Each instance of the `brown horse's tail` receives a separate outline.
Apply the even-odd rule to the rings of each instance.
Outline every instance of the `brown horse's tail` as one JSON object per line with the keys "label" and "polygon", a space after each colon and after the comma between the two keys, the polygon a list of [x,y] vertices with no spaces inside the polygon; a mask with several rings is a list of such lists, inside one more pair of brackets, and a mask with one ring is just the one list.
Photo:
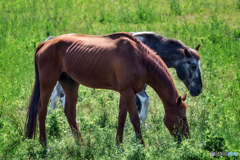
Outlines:
{"label": "brown horse's tail", "polygon": [[40,43],[35,52],[35,82],[34,86],[30,100],[30,103],[28,109],[27,117],[26,132],[26,137],[28,138],[32,138],[34,136],[35,139],[36,126],[37,124],[37,106],[39,102],[40,94],[40,89],[39,74],[38,67],[36,61],[36,56],[37,52],[41,49],[44,44],[45,43]]}

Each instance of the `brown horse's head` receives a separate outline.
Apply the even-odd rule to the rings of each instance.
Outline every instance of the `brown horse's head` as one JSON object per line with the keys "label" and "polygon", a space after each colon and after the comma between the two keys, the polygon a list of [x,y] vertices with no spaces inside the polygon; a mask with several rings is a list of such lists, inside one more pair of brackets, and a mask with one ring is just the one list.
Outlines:
{"label": "brown horse's head", "polygon": [[171,134],[172,135],[180,141],[181,141],[181,135],[183,135],[187,138],[190,138],[190,136],[188,124],[186,112],[187,107],[184,101],[185,101],[186,97],[186,93],[183,97],[179,97],[176,101],[176,106],[173,106],[166,110],[165,109],[164,122],[165,126],[166,126]]}

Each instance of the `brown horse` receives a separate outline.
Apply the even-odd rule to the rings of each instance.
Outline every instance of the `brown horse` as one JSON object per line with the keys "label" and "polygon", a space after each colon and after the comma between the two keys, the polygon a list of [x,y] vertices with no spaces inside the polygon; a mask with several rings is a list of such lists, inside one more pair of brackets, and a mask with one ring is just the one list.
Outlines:
{"label": "brown horse", "polygon": [[66,99],[64,111],[75,138],[83,140],[76,122],[76,105],[78,97],[78,89],[80,84],[93,88],[109,89],[120,92],[120,101],[119,108],[118,125],[116,138],[118,142],[122,143],[124,126],[128,112],[137,137],[144,146],[145,144],[141,133],[140,122],[135,102],[134,95],[142,90],[147,83],[154,89],[161,99],[163,103],[165,111],[164,119],[164,123],[172,135],[176,136],[180,133],[188,137],[189,133],[188,124],[186,116],[186,104],[183,102],[186,98],[186,94],[181,98],[176,89],[172,78],[167,67],[160,57],[156,55],[156,53],[146,46],[138,39],[127,33],[117,33],[105,36],[76,35],[61,35],[56,37],[51,40],[41,43],[37,48],[35,54],[35,71],[36,75],[34,87],[32,94],[27,116],[27,126],[26,137],[30,138],[35,137],[37,115],[39,116],[40,138],[40,142],[47,147],[46,138],[45,121],[47,113],[47,106],[53,89],[57,81],[59,81],[65,92]]}

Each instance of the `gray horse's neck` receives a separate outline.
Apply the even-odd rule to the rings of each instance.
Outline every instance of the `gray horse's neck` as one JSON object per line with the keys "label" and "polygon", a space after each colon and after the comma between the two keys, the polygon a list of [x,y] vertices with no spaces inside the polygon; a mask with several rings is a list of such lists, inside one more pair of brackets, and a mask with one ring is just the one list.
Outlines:
{"label": "gray horse's neck", "polygon": [[163,60],[166,64],[168,68],[174,68],[176,69],[178,62],[184,58],[184,56],[180,51],[179,49],[183,48],[183,49],[185,48],[182,42],[177,40],[169,39],[153,32],[143,32],[137,33],[131,32],[132,35],[136,37],[149,47],[155,51],[157,52],[157,53]]}

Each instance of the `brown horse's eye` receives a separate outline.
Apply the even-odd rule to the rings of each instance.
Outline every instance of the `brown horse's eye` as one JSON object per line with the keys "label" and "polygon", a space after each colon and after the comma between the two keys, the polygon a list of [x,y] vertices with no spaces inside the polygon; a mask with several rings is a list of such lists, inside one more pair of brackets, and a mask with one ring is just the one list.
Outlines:
{"label": "brown horse's eye", "polygon": [[185,117],[181,119],[184,121],[186,121],[186,117]]}

